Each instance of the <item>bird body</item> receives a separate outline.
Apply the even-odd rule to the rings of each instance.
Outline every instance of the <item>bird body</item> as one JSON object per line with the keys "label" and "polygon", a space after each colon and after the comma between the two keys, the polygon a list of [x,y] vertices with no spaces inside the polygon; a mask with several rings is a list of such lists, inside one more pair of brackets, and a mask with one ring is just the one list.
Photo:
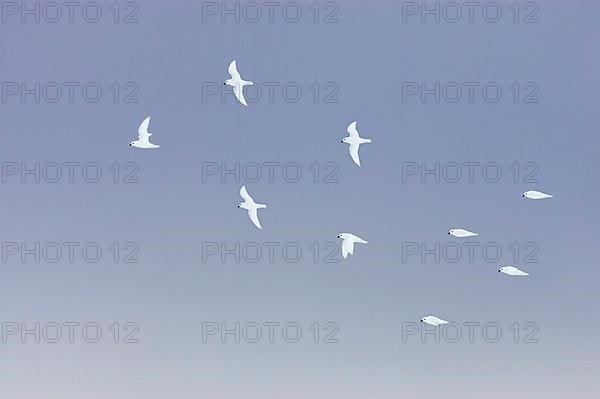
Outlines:
{"label": "bird body", "polygon": [[349,233],[340,233],[337,237],[343,240],[342,242],[341,249],[343,258],[347,258],[348,254],[353,255],[354,248],[354,244],[357,243],[367,244],[368,242],[357,236],[353,234]]}
{"label": "bird body", "polygon": [[513,266],[503,266],[505,267],[502,267],[497,271],[511,276],[529,276],[529,273],[527,273]]}
{"label": "bird body", "polygon": [[452,229],[448,231],[448,234],[458,238],[463,238],[467,237],[478,236],[478,233],[473,232],[463,229],[458,228],[456,229]]}
{"label": "bird body", "polygon": [[551,198],[554,196],[552,195],[537,191],[526,191],[522,196],[522,197],[535,200]]}
{"label": "bird body", "polygon": [[352,159],[356,165],[361,166],[359,154],[359,149],[361,144],[372,143],[371,139],[365,138],[360,137],[359,133],[356,126],[357,122],[355,121],[349,124],[347,130],[349,136],[343,138],[341,142],[349,145],[349,152]]}
{"label": "bird body", "polygon": [[444,324],[449,324],[449,322],[432,315],[430,315],[421,319],[421,322],[425,323],[429,325],[437,327]]}
{"label": "bird body", "polygon": [[150,137],[153,134],[148,131],[150,121],[150,117],[148,117],[143,120],[138,129],[138,139],[131,142],[129,145],[137,148],[144,149],[153,149],[160,148],[160,146],[150,142]]}
{"label": "bird body", "polygon": [[243,92],[243,87],[249,85],[255,84],[251,81],[247,81],[243,79],[237,69],[236,60],[233,60],[228,67],[228,71],[232,78],[226,80],[224,83],[226,85],[233,86],[234,94],[237,99],[242,105],[246,106],[248,105],[245,99]]}
{"label": "bird body", "polygon": [[262,209],[267,208],[267,205],[261,204],[256,203],[253,199],[248,193],[245,187],[246,186],[242,186],[240,190],[240,195],[245,201],[239,204],[238,203],[238,208],[247,210],[249,218],[252,222],[258,229],[262,229],[260,221],[258,217],[258,209]]}

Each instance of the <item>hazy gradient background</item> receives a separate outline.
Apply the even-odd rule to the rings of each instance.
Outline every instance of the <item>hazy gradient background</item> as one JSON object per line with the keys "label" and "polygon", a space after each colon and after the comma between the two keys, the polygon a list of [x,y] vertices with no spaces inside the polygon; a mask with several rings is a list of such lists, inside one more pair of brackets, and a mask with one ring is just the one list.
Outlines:
{"label": "hazy gradient background", "polygon": [[[221,24],[216,16],[202,24],[201,1],[140,1],[139,24],[113,24],[108,15],[99,23],[17,23],[14,18],[0,25],[0,74],[2,82],[97,81],[105,88],[114,81],[139,83],[139,104],[114,104],[107,90],[99,103],[21,103],[16,99],[0,105],[1,136],[0,153],[3,162],[137,162],[139,184],[88,183],[22,184],[16,178],[2,185],[2,242],[97,241],[105,247],[116,241],[139,243],[139,264],[114,264],[107,254],[100,263],[21,264],[17,259],[0,265],[0,321],[33,322],[97,321],[105,328],[102,343],[23,344],[15,337],[0,346],[0,396],[14,399],[129,398],[435,398],[592,398],[598,394],[598,337],[598,177],[598,55],[600,3],[592,1],[540,1],[539,24],[515,24],[507,13],[497,25],[484,22],[479,14],[475,23],[419,23],[416,16],[403,24],[400,1],[359,2],[339,1],[338,24],[314,24],[308,11],[301,23],[269,22]],[[522,266],[532,275],[520,280],[497,274],[495,263],[402,263],[396,250],[401,241],[447,242],[451,227],[467,227],[480,233],[481,242],[538,242],[540,264]],[[239,184],[201,181],[201,164],[206,161],[339,163],[339,184],[287,183],[280,179],[247,185],[255,199],[270,206],[261,215],[264,231],[257,231],[237,207]],[[300,263],[201,263],[201,242],[298,241],[304,243],[333,241],[341,231],[351,231],[370,241],[339,264],[314,264],[307,253]],[[245,108],[231,100],[202,102],[202,82],[223,82],[229,62],[235,58],[244,78],[258,81],[300,82],[304,88],[315,82],[335,81],[340,87],[337,104],[314,104],[308,91],[299,103],[261,101]],[[537,162],[539,184],[491,183],[401,183],[402,161],[443,162]],[[514,104],[507,90],[499,103],[400,102],[401,81],[497,81],[505,88],[514,82],[538,82],[539,104]],[[429,313],[454,321],[499,322],[506,334],[498,344],[463,339],[456,344],[401,340],[401,323],[416,321]],[[298,343],[222,344],[217,338],[201,343],[201,325],[203,321],[301,323],[306,336]],[[374,143],[361,149],[362,169],[354,166],[340,140],[352,119]],[[107,327],[115,321],[139,323],[139,344],[112,344]],[[128,148],[142,119],[149,115],[158,152]],[[315,321],[339,324],[338,344],[314,344],[307,328]],[[538,344],[513,343],[509,325],[531,321],[539,324]],[[528,188],[554,193],[550,201],[526,201],[519,196]]]}

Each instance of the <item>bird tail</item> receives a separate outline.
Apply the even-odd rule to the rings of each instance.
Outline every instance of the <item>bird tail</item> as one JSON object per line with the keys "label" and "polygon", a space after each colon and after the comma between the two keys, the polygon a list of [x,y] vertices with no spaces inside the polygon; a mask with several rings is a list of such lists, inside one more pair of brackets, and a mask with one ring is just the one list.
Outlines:
{"label": "bird tail", "polygon": [[243,85],[254,85],[254,82],[252,81],[245,81],[244,80]]}
{"label": "bird tail", "polygon": [[367,143],[372,143],[372,140],[370,139],[363,139],[364,141],[362,142]]}
{"label": "bird tail", "polygon": [[267,205],[265,204],[257,204],[257,207],[258,209],[267,208]]}

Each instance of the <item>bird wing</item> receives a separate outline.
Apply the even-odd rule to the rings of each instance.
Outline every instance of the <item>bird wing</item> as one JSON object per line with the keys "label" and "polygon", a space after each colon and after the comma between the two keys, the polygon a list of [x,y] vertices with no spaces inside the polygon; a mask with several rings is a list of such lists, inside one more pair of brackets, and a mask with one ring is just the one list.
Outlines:
{"label": "bird wing", "polygon": [[355,121],[354,121],[348,125],[347,130],[347,131],[349,135],[352,139],[357,139],[359,138],[359,134],[356,126],[357,122]]}
{"label": "bird wing", "polygon": [[245,202],[253,203],[254,202],[252,197],[250,196],[245,187],[246,186],[242,186],[240,190],[240,194],[242,198],[243,198]]}
{"label": "bird wing", "polygon": [[241,80],[241,76],[237,69],[236,60],[233,60],[230,64],[228,68],[228,72],[229,72],[233,80]]}
{"label": "bird wing", "polygon": [[243,90],[243,85],[239,83],[235,83],[233,89],[235,97],[237,98],[239,102],[245,106],[247,106],[247,103],[244,97]]}
{"label": "bird wing", "polygon": [[533,198],[537,199],[541,199],[550,198],[552,197],[552,195],[547,194],[543,192],[535,191],[533,191],[532,194],[533,194]]}
{"label": "bird wing", "polygon": [[148,132],[149,125],[150,121],[150,117],[148,117],[143,120],[138,129],[138,137],[140,140],[147,141],[152,134]]}
{"label": "bird wing", "polygon": [[351,239],[344,239],[342,243],[342,254],[343,258],[346,258],[348,254],[349,254],[353,255],[354,243],[355,242]]}
{"label": "bird wing", "polygon": [[455,229],[455,236],[458,237],[462,238],[472,236],[476,236],[479,234],[463,229]]}
{"label": "bird wing", "polygon": [[354,240],[359,243],[367,244],[368,242],[357,236],[354,236]]}
{"label": "bird wing", "polygon": [[257,208],[252,208],[248,210],[248,214],[252,222],[258,229],[262,229],[258,216]]}
{"label": "bird wing", "polygon": [[514,274],[515,275],[524,276],[528,276],[529,274],[515,267],[513,270]]}
{"label": "bird wing", "polygon": [[360,144],[356,142],[354,142],[349,145],[349,152],[352,159],[356,165],[361,166],[360,162],[359,153],[359,148]]}

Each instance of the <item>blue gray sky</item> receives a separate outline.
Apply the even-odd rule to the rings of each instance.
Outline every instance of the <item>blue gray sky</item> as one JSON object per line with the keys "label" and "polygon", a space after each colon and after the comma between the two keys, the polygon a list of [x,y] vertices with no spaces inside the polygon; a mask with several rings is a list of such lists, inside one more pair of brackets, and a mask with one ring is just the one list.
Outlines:
{"label": "blue gray sky", "polygon": [[[10,334],[0,345],[0,392],[3,397],[52,399],[124,397],[305,398],[423,397],[427,398],[592,397],[598,389],[598,301],[597,196],[598,112],[598,3],[590,1],[543,1],[537,11],[521,2],[517,24],[510,2],[499,2],[503,15],[497,23],[486,22],[478,7],[470,24],[466,8],[456,24],[404,14],[402,2],[381,1],[370,3],[343,0],[333,6],[321,1],[318,24],[310,2],[301,2],[302,18],[296,24],[285,21],[279,5],[270,24],[265,5],[258,22],[220,20],[220,15],[203,15],[202,1],[139,1],[137,9],[122,2],[117,24],[113,10],[103,3],[100,22],[85,22],[78,7],[70,24],[65,10],[60,21],[51,23],[3,10],[0,46],[2,146],[3,257],[0,285],[1,319],[5,333],[11,324],[98,323],[104,333],[98,343],[88,343],[77,329],[73,344],[65,336],[56,344]],[[446,233],[456,226],[479,232],[473,243],[500,245],[504,254],[496,263],[482,258],[480,249],[472,263],[464,256],[454,263],[415,256],[402,260],[402,243],[464,244]],[[473,343],[464,336],[456,343],[402,336],[403,327],[430,313],[454,322],[498,323],[503,335],[497,343],[488,343],[477,329]],[[217,335],[202,341],[202,325],[206,323],[299,323],[304,333],[298,343],[287,343],[276,330],[275,342],[222,342]],[[256,182],[202,176],[203,164],[298,163],[303,175],[298,183],[288,183],[277,173],[272,183],[264,177]],[[264,256],[255,263],[211,256],[203,263],[205,243],[228,244],[298,243],[304,253],[296,264],[283,260],[280,249],[272,263]],[[403,164],[446,165],[453,163],[499,164],[503,178],[492,184],[476,173],[472,184],[464,177],[455,183],[411,176],[403,181]],[[265,82],[277,82],[273,102],[263,97],[244,108],[230,96],[206,95],[207,86],[221,88],[233,58],[244,77],[265,89]],[[310,246],[335,242],[339,232],[352,232],[370,241],[336,264],[313,261]],[[473,103],[466,94],[456,103],[411,95],[403,103],[403,86],[424,83],[429,87],[477,82]],[[65,255],[56,263],[6,254],[12,242],[32,248],[44,244],[78,242],[73,263]],[[361,147],[362,168],[355,167],[340,140],[352,120],[373,143]],[[237,206],[241,184],[268,209],[261,211],[262,231],[255,229]],[[98,183],[86,182],[77,168],[73,183],[67,182],[65,162],[97,163],[103,175]],[[146,115],[159,151],[140,151],[128,146]],[[41,168],[60,163],[63,176],[56,184],[19,175],[24,167],[34,169],[37,161]],[[319,322],[322,342],[325,322],[336,323],[338,343],[313,343],[312,324]],[[51,104],[53,83],[78,82],[72,104],[65,89],[60,100]],[[96,243],[103,251],[98,263],[87,262],[80,253],[85,243]],[[496,272],[505,264],[515,264],[532,274],[527,278],[510,278]],[[491,82],[503,90],[499,102],[484,100],[480,88]],[[80,89],[89,82],[103,90],[98,103],[86,101]],[[528,201],[520,197],[526,189],[553,193],[552,200]],[[295,103],[285,99],[281,90],[285,84],[302,88],[302,97]],[[136,323],[138,343],[122,343],[126,322]],[[128,241],[136,244],[138,263],[122,263]],[[537,325],[536,343],[523,343],[525,322]],[[35,87],[40,82],[40,101],[9,90]],[[326,163],[335,164],[337,183],[323,183]],[[537,263],[524,263],[527,242],[535,245]],[[137,183],[124,183],[128,163],[135,163]],[[527,182],[528,163],[535,164],[537,182]],[[122,334],[115,345],[110,327],[117,321]],[[513,342],[513,323],[520,323],[519,343]],[[518,263],[509,248],[516,242],[521,251]],[[315,162],[321,171],[318,184],[312,181]],[[133,11],[139,23],[121,23]],[[537,103],[523,102],[535,88]],[[522,23],[534,11],[539,23]],[[121,248],[118,263],[113,260],[115,242]],[[323,96],[334,91],[335,103],[326,103]],[[322,23],[332,11],[338,23]],[[123,102],[132,91],[137,102]],[[521,172],[514,182],[514,163]],[[7,173],[17,164],[17,176]]]}

